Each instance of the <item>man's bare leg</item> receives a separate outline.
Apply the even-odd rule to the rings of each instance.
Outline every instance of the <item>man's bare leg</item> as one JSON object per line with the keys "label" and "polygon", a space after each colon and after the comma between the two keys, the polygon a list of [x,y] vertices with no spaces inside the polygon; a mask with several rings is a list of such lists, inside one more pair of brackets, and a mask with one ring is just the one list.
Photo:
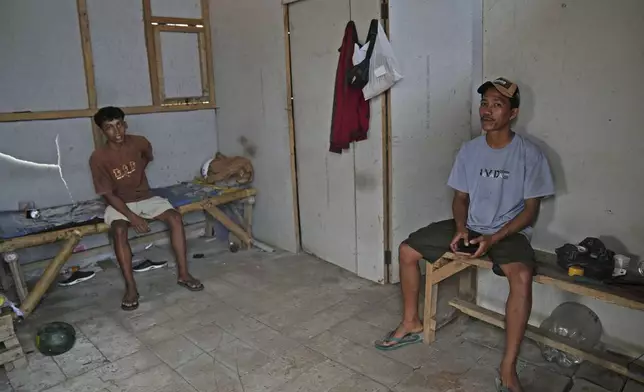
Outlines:
{"label": "man's bare leg", "polygon": [[174,210],[168,210],[155,218],[167,224],[169,228],[171,237],[171,243],[176,257],[178,272],[178,281],[188,283],[194,288],[200,286],[200,282],[189,274],[187,262],[187,250],[185,232],[182,217],[180,213]]}
{"label": "man's bare leg", "polygon": [[[395,338],[401,338],[408,333],[415,333],[422,332],[423,326],[419,318],[418,309],[420,282],[421,273],[418,263],[422,258],[422,255],[408,245],[403,243],[399,248],[399,265],[400,277],[403,299],[403,319],[393,336]],[[393,341],[382,345],[388,346],[395,344]]]}
{"label": "man's bare leg", "polygon": [[532,267],[522,263],[518,262],[500,266],[509,281],[510,291],[506,304],[506,344],[504,356],[500,368],[501,382],[513,392],[520,392],[521,390],[516,369],[517,361],[521,343],[523,339],[529,316],[531,312],[532,302],[532,284],[533,272]]}
{"label": "man's bare leg", "polygon": [[111,225],[112,232],[114,243],[115,254],[125,281],[126,292],[123,298],[123,304],[127,307],[134,305],[138,299],[138,294],[135,280],[134,279],[132,267],[132,255],[130,245],[128,239],[128,232],[129,222],[122,220],[116,220]]}

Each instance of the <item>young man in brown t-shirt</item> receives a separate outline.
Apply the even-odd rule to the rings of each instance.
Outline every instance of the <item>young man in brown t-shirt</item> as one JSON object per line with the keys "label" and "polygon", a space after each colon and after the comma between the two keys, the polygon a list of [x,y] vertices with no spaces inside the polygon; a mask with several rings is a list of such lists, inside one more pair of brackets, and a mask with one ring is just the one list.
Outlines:
{"label": "young man in brown t-shirt", "polygon": [[132,226],[137,233],[144,233],[150,230],[146,219],[164,221],[170,229],[172,246],[174,250],[178,267],[178,284],[193,291],[203,290],[203,285],[188,273],[186,254],[186,242],[182,217],[166,199],[152,195],[145,172],[146,167],[153,159],[152,146],[145,137],[134,135],[126,135],[127,125],[124,118],[124,113],[119,107],[104,107],[95,114],[94,121],[106,135],[107,143],[94,151],[90,158],[89,163],[96,192],[103,197],[108,205],[104,217],[105,223],[110,226],[114,241],[115,253],[125,281],[126,289],[121,306],[125,310],[137,309],[139,296],[133,275],[131,250],[128,239],[128,227]]}

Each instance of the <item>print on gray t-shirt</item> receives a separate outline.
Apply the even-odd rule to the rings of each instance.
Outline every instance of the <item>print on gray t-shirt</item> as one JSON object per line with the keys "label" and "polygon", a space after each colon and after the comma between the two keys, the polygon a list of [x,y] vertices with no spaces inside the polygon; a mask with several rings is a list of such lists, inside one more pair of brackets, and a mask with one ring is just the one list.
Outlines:
{"label": "print on gray t-shirt", "polygon": [[[470,195],[467,225],[469,229],[484,234],[494,234],[523,210],[525,205],[524,199],[552,196],[555,190],[551,173],[546,157],[537,146],[519,134],[516,134],[510,144],[501,149],[493,149],[488,145],[484,136],[480,136],[463,144],[457,156],[448,181],[448,186]],[[532,228],[528,227],[521,232],[531,239]]]}

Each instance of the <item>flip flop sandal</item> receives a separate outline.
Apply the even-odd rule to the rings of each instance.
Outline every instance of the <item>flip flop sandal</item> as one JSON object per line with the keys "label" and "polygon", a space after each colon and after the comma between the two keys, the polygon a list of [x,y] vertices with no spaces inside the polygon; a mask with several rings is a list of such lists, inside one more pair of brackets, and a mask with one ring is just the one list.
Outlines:
{"label": "flip flop sandal", "polygon": [[[422,341],[422,332],[407,333],[403,337],[399,338],[392,337],[397,330],[393,330],[382,340],[375,342],[375,347],[380,350],[387,351],[393,350],[412,344],[418,343]],[[395,344],[390,344],[392,342]]]}
{"label": "flip flop sandal", "polygon": [[513,392],[507,387],[502,385],[501,379],[497,377],[495,381],[496,387],[496,392]]}
{"label": "flip flop sandal", "polygon": [[140,296],[137,292],[137,296],[136,300],[130,303],[126,302],[127,301],[122,301],[121,306],[122,310],[128,311],[132,311],[138,308],[139,306],[139,300]]}
{"label": "flip flop sandal", "polygon": [[503,385],[502,384],[502,383],[500,375],[495,378],[496,390],[496,392],[515,392],[508,387]]}
{"label": "flip flop sandal", "polygon": [[177,281],[177,284],[181,286],[186,288],[191,291],[200,291],[204,289],[204,287],[202,283],[198,283],[195,281],[190,282],[188,281]]}

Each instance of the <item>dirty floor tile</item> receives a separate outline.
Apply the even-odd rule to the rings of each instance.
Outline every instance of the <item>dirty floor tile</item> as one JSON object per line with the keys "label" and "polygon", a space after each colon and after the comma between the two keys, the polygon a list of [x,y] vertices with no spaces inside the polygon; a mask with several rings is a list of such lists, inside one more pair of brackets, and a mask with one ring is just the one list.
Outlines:
{"label": "dirty floor tile", "polygon": [[236,339],[234,336],[226,332],[219,327],[213,324],[201,327],[200,327],[184,333],[184,336],[196,345],[206,352],[211,352],[216,350],[223,345],[231,342]]}
{"label": "dirty floor tile", "polygon": [[142,350],[92,371],[90,373],[94,375],[103,381],[109,382],[110,381],[121,380],[129,378],[136,374],[144,371],[161,364],[161,361],[154,353],[147,349],[142,349]]}
{"label": "dirty floor tile", "polygon": [[413,368],[409,366],[369,350],[340,336],[334,335],[329,332],[324,332],[308,344],[310,348],[319,352],[331,359],[344,365],[357,372],[367,376],[387,386],[391,387],[395,385],[412,373]]}
{"label": "dirty floor tile", "polygon": [[245,343],[238,339],[223,342],[210,354],[219,362],[242,375],[250,373],[268,363],[270,359],[268,355]]}
{"label": "dirty floor tile", "polygon": [[489,348],[504,348],[505,335],[504,330],[479,321],[475,321],[470,323],[467,328],[460,337],[467,340]]}
{"label": "dirty floor tile", "polygon": [[224,366],[216,361],[210,356],[206,354],[203,354],[198,357],[186,363],[178,368],[177,372],[195,388],[200,392],[244,392],[242,385],[240,376],[234,371]]}
{"label": "dirty floor tile", "polygon": [[283,335],[269,327],[265,327],[255,331],[246,333],[240,339],[272,357],[279,356],[299,346],[300,343]]}
{"label": "dirty floor tile", "polygon": [[597,365],[595,365],[587,361],[583,361],[579,367],[574,376],[575,379],[583,379],[600,386],[612,392],[620,392],[626,383],[626,378]]}
{"label": "dirty floor tile", "polygon": [[280,387],[280,392],[310,392],[327,391],[348,379],[355,373],[344,366],[330,360],[325,361],[312,367],[293,380],[289,381]]}
{"label": "dirty floor tile", "polygon": [[249,374],[242,376],[242,382],[246,392],[259,392],[280,391],[281,386],[287,382],[295,378],[310,368],[326,360],[322,355],[305,347],[301,346],[279,358],[273,359],[265,365]]}
{"label": "dirty floor tile", "polygon": [[[428,361],[421,366],[419,372],[428,376],[441,377],[441,375],[445,375],[449,377],[465,374],[469,370],[477,365],[478,362],[490,352],[489,348],[467,341],[461,341],[449,349],[436,350],[432,352]],[[486,361],[490,366],[494,367],[498,366],[498,362]]]}
{"label": "dirty floor tile", "polygon": [[623,392],[644,392],[644,385],[632,380],[628,380],[623,390]]}
{"label": "dirty floor tile", "polygon": [[13,392],[13,388],[10,383],[9,379],[4,369],[0,369],[0,392]]}
{"label": "dirty floor tile", "polygon": [[336,386],[329,390],[329,392],[386,392],[390,389],[370,379],[363,375],[359,374],[354,374],[353,376],[345,380]]}
{"label": "dirty floor tile", "polygon": [[322,311],[316,314],[311,318],[302,322],[293,325],[286,328],[283,332],[285,335],[300,341],[306,341],[329,329],[335,325],[344,321],[360,311],[365,305],[362,303],[350,302],[350,300],[345,300]]}
{"label": "dirty floor tile", "polygon": [[162,364],[124,380],[119,380],[115,382],[118,392],[191,392],[195,392],[195,389],[184,379],[178,374],[166,365]]}
{"label": "dirty floor tile", "polygon": [[127,328],[132,331],[136,333],[146,330],[155,326],[160,325],[171,320],[171,316],[166,313],[163,309],[157,309],[142,314],[131,317],[127,317],[122,320],[122,324]]}
{"label": "dirty floor tile", "polygon": [[171,368],[175,369],[200,355],[204,352],[188,339],[181,335],[158,344],[150,348],[160,357],[162,361],[168,364]]}
{"label": "dirty floor tile", "polygon": [[92,317],[78,324],[79,328],[89,339],[105,356],[109,361],[114,361],[127,356],[139,350],[142,346],[141,342],[131,333],[124,328],[113,318],[106,316],[100,317]]}
{"label": "dirty floor tile", "polygon": [[17,368],[7,373],[9,379],[16,392],[38,392],[58,384],[65,380],[65,376],[51,357],[46,357],[39,353],[27,354],[28,366],[23,368]]}
{"label": "dirty floor tile", "polygon": [[79,375],[108,363],[108,361],[103,355],[89,340],[86,336],[77,331],[76,340],[73,347],[68,352],[52,357],[53,359],[67,377],[72,378]]}
{"label": "dirty floor tile", "polygon": [[434,392],[457,391],[462,391],[461,385],[459,380],[460,374],[440,374],[436,376],[424,374],[418,371],[414,371],[414,372],[393,388],[397,392]]}
{"label": "dirty floor tile", "polygon": [[84,374],[67,380],[43,392],[103,392],[111,388],[114,389],[114,384],[108,381],[104,381],[91,372]]}
{"label": "dirty floor tile", "polygon": [[519,379],[526,392],[552,391],[553,392],[565,392],[572,381],[571,378],[552,371],[546,368],[529,364],[519,372]]}
{"label": "dirty floor tile", "polygon": [[608,392],[608,390],[602,387],[585,380],[581,379],[575,379],[572,388],[568,392]]}

